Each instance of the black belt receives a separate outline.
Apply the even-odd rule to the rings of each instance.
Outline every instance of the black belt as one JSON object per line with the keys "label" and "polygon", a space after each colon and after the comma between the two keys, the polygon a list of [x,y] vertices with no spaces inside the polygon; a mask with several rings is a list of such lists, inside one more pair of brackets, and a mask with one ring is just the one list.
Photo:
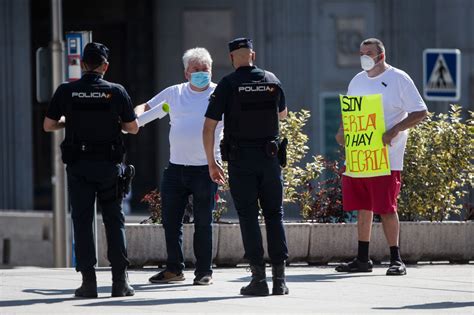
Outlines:
{"label": "black belt", "polygon": [[186,165],[176,164],[169,162],[169,167],[176,168],[182,168],[193,169],[191,168],[198,169],[208,169],[208,165]]}
{"label": "black belt", "polygon": [[238,147],[258,148],[263,146],[269,142],[274,141],[276,141],[276,139],[263,139],[265,140],[260,139],[258,140],[234,140],[234,143],[237,144]]}
{"label": "black belt", "polygon": [[110,144],[112,143],[104,144],[94,144],[80,143],[82,144],[77,144],[78,147],[80,152],[87,153],[107,153],[111,151],[111,150],[115,150],[117,146],[117,144]]}

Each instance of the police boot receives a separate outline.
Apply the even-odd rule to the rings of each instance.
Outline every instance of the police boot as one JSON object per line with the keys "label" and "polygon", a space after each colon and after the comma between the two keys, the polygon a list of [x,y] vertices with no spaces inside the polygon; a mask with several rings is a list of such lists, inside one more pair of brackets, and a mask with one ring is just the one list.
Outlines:
{"label": "police boot", "polygon": [[282,263],[280,264],[276,264],[272,265],[272,275],[273,285],[272,294],[275,295],[284,295],[289,294],[289,290],[285,282],[285,265],[286,264]]}
{"label": "police boot", "polygon": [[262,296],[269,296],[269,291],[268,286],[266,281],[265,264],[260,265],[249,265],[252,273],[252,279],[249,285],[241,288],[240,293],[241,295]]}
{"label": "police boot", "polygon": [[75,290],[75,297],[90,298],[95,298],[98,296],[97,291],[97,284],[95,270],[91,269],[86,271],[81,271],[82,277],[82,284],[79,288]]}
{"label": "police boot", "polygon": [[117,297],[132,296],[135,294],[135,290],[130,285],[128,279],[128,275],[126,271],[127,270],[122,270],[118,271],[112,270],[112,281],[113,279],[112,288],[112,292],[111,296],[113,297]]}

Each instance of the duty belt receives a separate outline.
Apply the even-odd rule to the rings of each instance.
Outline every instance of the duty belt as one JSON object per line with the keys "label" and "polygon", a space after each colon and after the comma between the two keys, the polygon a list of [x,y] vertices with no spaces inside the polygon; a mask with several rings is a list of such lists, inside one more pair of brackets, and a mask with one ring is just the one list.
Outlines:
{"label": "duty belt", "polygon": [[257,147],[261,147],[263,146],[267,143],[271,141],[275,141],[275,139],[263,139],[253,140],[247,139],[249,140],[234,140],[235,143],[240,147],[250,147],[248,148]]}
{"label": "duty belt", "polygon": [[93,144],[81,143],[80,145],[79,143],[79,148],[80,152],[87,153],[107,153],[111,151],[109,150],[115,150],[116,148],[116,144],[106,143],[108,144]]}

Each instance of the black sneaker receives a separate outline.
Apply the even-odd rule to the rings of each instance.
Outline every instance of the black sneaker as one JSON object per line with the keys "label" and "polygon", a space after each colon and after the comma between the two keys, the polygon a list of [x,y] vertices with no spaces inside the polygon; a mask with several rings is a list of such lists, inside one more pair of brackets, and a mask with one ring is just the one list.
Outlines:
{"label": "black sneaker", "polygon": [[404,263],[400,261],[392,261],[386,273],[386,275],[391,276],[407,275],[406,267]]}
{"label": "black sneaker", "polygon": [[370,259],[366,262],[359,261],[358,258],[354,258],[351,262],[347,263],[343,263],[337,266],[335,269],[338,272],[346,272],[350,273],[363,272],[372,272],[373,267],[373,263]]}
{"label": "black sneaker", "polygon": [[206,274],[204,275],[198,275],[194,278],[193,283],[193,285],[209,285],[213,284],[213,282],[212,275]]}
{"label": "black sneaker", "polygon": [[177,282],[184,281],[185,279],[184,275],[182,272],[176,273],[166,270],[164,270],[149,278],[149,282],[154,283],[164,283]]}

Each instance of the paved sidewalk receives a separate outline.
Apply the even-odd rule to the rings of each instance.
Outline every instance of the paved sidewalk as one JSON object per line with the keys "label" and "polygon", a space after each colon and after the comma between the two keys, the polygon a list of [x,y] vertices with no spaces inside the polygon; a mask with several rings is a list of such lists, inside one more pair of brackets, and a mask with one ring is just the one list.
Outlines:
{"label": "paved sidewalk", "polygon": [[[182,283],[157,285],[148,283],[148,278],[158,270],[149,268],[129,271],[129,277],[137,293],[134,297],[118,298],[110,298],[110,271],[107,267],[98,270],[99,299],[78,299],[73,297],[74,290],[80,283],[80,275],[72,269],[21,268],[0,270],[0,314],[122,314],[173,313],[196,314],[207,313],[230,314],[256,314],[351,313],[396,314],[400,313],[427,314],[435,313],[454,314],[474,314],[474,265],[427,264],[423,265],[409,266],[408,275],[400,277],[385,277],[386,266],[376,266],[373,273],[359,274],[343,274],[334,272],[334,266],[314,267],[287,267],[287,278],[290,291],[290,296],[246,297],[238,295],[239,289],[249,281],[249,272],[244,268],[219,268],[214,271],[214,285],[208,286],[192,286],[193,275],[192,271],[185,271],[186,281]],[[271,278],[267,277],[270,285]]]}

